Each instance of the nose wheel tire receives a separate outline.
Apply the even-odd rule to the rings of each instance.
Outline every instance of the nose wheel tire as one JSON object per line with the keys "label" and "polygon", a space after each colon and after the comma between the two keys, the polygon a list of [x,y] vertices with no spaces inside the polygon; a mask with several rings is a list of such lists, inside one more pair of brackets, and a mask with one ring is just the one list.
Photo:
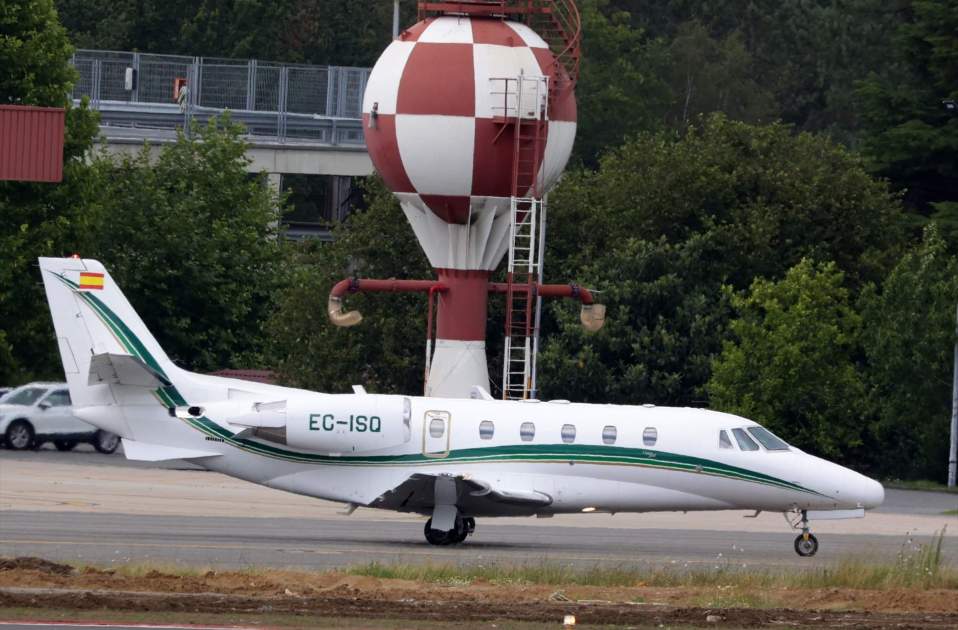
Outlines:
{"label": "nose wheel tire", "polygon": [[797,554],[803,557],[809,557],[813,556],[817,553],[819,545],[817,539],[814,535],[809,533],[810,534],[800,534],[795,540],[794,547]]}

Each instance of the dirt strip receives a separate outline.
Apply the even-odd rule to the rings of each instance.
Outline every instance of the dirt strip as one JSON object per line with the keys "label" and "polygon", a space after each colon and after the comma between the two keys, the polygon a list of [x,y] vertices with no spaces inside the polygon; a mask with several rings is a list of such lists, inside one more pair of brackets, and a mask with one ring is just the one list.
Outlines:
{"label": "dirt strip", "polygon": [[651,587],[640,584],[614,587],[477,582],[432,583],[335,573],[313,573],[273,570],[171,574],[150,569],[120,571],[87,567],[81,569],[37,558],[0,559],[0,608],[151,613],[263,614],[347,618],[458,622],[503,620],[552,623],[574,613],[580,623],[638,626],[781,627],[958,629],[958,597],[953,589],[853,589],[845,588],[771,589],[757,597],[730,586],[682,587]]}
{"label": "dirt strip", "polygon": [[958,614],[847,612],[728,608],[719,609],[661,606],[645,604],[524,602],[520,604],[504,602],[447,601],[425,598],[396,600],[376,597],[313,596],[308,598],[286,597],[255,597],[205,593],[154,593],[119,591],[87,591],[81,590],[0,588],[0,608],[14,607],[153,612],[224,613],[259,613],[371,618],[474,622],[501,619],[543,622],[555,621],[573,613],[581,624],[637,625],[646,626],[698,625],[746,627],[809,627],[875,629],[952,629],[958,626]]}

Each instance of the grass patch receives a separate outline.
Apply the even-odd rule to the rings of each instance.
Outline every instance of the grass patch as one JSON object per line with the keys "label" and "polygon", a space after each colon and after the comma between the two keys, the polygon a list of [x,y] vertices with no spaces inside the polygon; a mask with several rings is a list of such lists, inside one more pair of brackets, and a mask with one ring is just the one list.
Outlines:
{"label": "grass patch", "polygon": [[951,568],[943,566],[942,549],[946,527],[940,532],[936,533],[929,544],[916,544],[909,540],[903,544],[894,564],[878,565],[870,565],[849,559],[830,569],[823,569],[820,573],[798,576],[801,581],[795,586],[818,587],[830,587],[837,586],[868,589],[897,588],[943,588],[954,589],[958,588],[958,572]]}
{"label": "grass patch", "polygon": [[406,580],[448,586],[464,586],[479,583],[498,585],[536,585],[614,587],[731,587],[739,589],[796,588],[848,588],[871,589],[900,588],[931,588],[958,589],[958,570],[944,566],[942,555],[944,531],[938,532],[927,545],[906,540],[893,563],[869,563],[849,557],[831,566],[807,571],[787,571],[757,570],[727,561],[707,571],[667,568],[655,569],[622,567],[616,568],[596,567],[584,568],[561,564],[511,565],[386,564],[374,562],[345,569],[347,574],[389,579]]}
{"label": "grass patch", "polygon": [[910,481],[900,480],[887,480],[882,482],[886,488],[895,489],[914,490],[940,492],[958,494],[958,487],[951,488],[943,484],[937,482],[925,480],[914,480]]}
{"label": "grass patch", "polygon": [[958,516],[958,509],[954,509],[956,510],[949,510],[942,513],[942,515],[949,516]]}

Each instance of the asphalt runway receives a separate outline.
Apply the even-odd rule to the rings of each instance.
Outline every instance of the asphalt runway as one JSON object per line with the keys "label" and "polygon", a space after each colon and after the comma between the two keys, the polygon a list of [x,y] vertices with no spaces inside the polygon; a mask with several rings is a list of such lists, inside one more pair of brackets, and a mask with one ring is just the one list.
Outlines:
{"label": "asphalt runway", "polygon": [[[90,562],[101,565],[149,562],[232,568],[260,566],[326,569],[373,562],[459,564],[509,563],[516,564],[556,563],[586,568],[599,565],[607,567],[672,567],[677,570],[721,568],[742,569],[823,566],[847,556],[876,561],[893,561],[905,542],[897,537],[860,535],[831,535],[818,537],[822,546],[816,558],[802,559],[792,549],[793,534],[788,532],[739,535],[705,530],[620,529],[497,524],[491,521],[481,522],[467,543],[457,547],[434,547],[424,541],[420,523],[336,520],[158,516],[112,514],[4,512],[0,532],[0,556],[37,556],[58,561]],[[958,559],[958,543],[949,538],[945,554]]]}
{"label": "asphalt runway", "polygon": [[[892,519],[890,528],[867,530],[868,517],[845,529],[816,531],[821,547],[816,558],[799,558],[793,550],[794,533],[778,515],[763,515],[764,521],[741,518],[741,514],[692,513],[685,515],[620,515],[613,520],[585,516],[572,519],[479,519],[475,533],[463,546],[437,547],[425,543],[421,518],[363,509],[351,518],[338,514],[339,506],[296,497],[200,471],[183,462],[164,463],[165,472],[152,464],[127,462],[121,455],[107,456],[87,452],[61,453],[44,450],[30,453],[0,452],[0,556],[36,556],[56,561],[87,562],[97,564],[155,563],[232,568],[259,566],[328,569],[366,563],[426,563],[472,565],[557,563],[579,567],[643,567],[682,570],[723,568],[787,570],[827,566],[848,557],[867,562],[893,562],[900,552],[911,553],[936,528],[949,524],[954,535],[958,518],[942,514],[958,505],[958,495],[889,490],[886,503],[870,522]],[[248,502],[223,512],[211,508],[205,515],[193,506],[204,502],[204,495],[183,496],[184,513],[167,513],[147,507],[141,514],[134,510],[167,491],[170,482],[175,497],[212,484],[219,494],[232,487],[232,506],[238,497],[248,497]],[[106,495],[115,476],[121,493],[113,503],[100,496],[92,508],[62,509],[67,502],[55,502],[40,509],[22,509],[44,492],[55,493],[62,484],[81,506],[93,487]],[[943,551],[947,562],[958,565],[958,535],[944,538]],[[171,483],[176,475],[187,479],[181,487]],[[54,481],[36,479],[49,469]],[[932,523],[923,529],[907,526],[911,523]],[[22,486],[32,480],[39,484],[29,490]]]}

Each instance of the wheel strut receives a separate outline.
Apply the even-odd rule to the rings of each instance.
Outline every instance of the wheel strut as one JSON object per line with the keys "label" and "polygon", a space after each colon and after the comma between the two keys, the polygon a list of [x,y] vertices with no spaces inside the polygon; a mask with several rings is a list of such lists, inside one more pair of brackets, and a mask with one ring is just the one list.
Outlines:
{"label": "wheel strut", "polygon": [[801,527],[802,533],[795,539],[794,546],[796,553],[803,557],[810,557],[815,555],[819,547],[817,539],[810,531],[806,510],[801,510]]}

